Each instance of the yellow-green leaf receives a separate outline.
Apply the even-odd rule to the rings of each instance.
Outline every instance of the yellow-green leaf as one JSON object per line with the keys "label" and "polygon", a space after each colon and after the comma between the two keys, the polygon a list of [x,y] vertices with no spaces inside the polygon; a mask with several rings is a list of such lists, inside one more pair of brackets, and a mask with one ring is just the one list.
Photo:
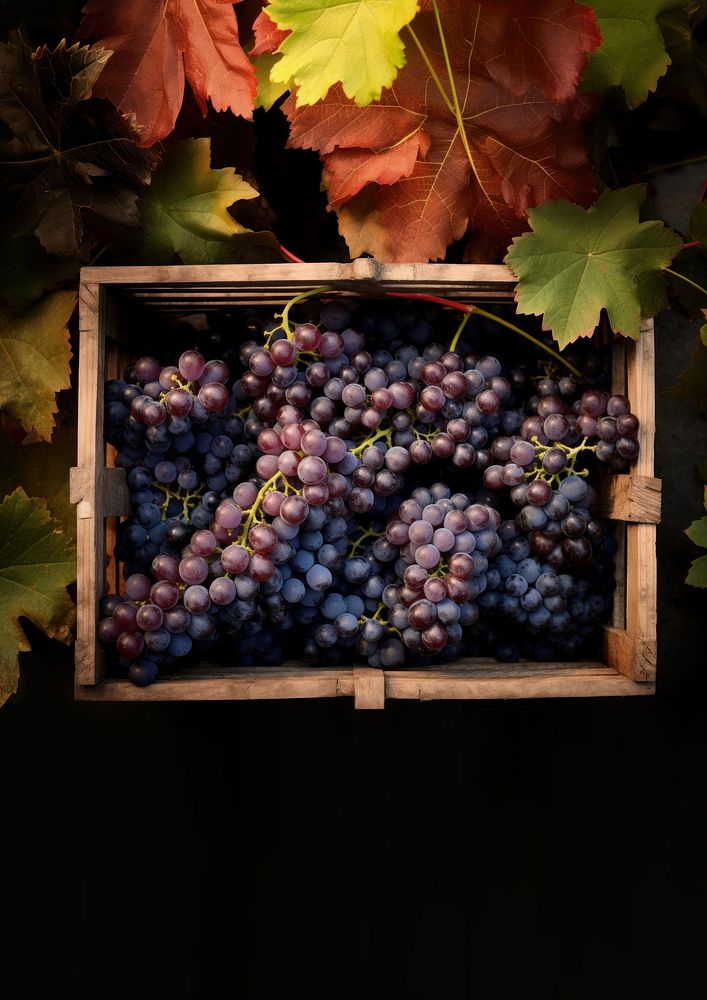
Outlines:
{"label": "yellow-green leaf", "polygon": [[660,221],[639,222],[639,210],[645,197],[645,186],[638,185],[622,190],[606,190],[588,211],[566,200],[548,202],[529,211],[528,216],[532,231],[515,239],[505,259],[519,280],[516,292],[519,312],[544,316],[543,328],[550,330],[562,348],[579,337],[592,335],[604,308],[615,332],[638,339],[641,316],[652,316],[666,306],[663,269],[668,266],[683,244],[680,238]]}
{"label": "yellow-green leaf", "polygon": [[280,60],[281,56],[276,53],[262,53],[251,57],[251,62],[256,66],[257,92],[254,107],[261,108],[267,111],[285,94],[291,89],[292,81],[276,82],[271,78],[271,72],[274,65]]}
{"label": "yellow-green leaf", "polygon": [[70,380],[69,360],[71,356],[67,324],[76,304],[77,293],[73,290],[52,292],[20,315],[14,315],[7,310],[0,310],[0,410],[21,423],[28,431],[35,430],[38,436],[47,441],[51,439],[57,405],[55,395],[61,390],[69,388]]}
{"label": "yellow-green leaf", "polygon": [[279,28],[290,32],[277,49],[283,56],[271,69],[271,80],[285,84],[292,78],[298,87],[297,104],[312,104],[324,98],[332,86],[341,82],[346,95],[362,107],[380,98],[382,89],[391,85],[405,61],[404,45],[399,33],[417,13],[418,0],[273,0],[267,8],[268,16]]}
{"label": "yellow-green leaf", "polygon": [[0,705],[16,690],[18,677],[18,653],[30,649],[18,618],[23,615],[52,637],[66,643],[70,642],[75,609],[65,589],[75,578],[75,555],[69,540],[50,517],[45,501],[29,497],[19,488],[0,503]]}
{"label": "yellow-green leaf", "polygon": [[258,192],[239,175],[229,168],[212,169],[210,165],[210,140],[206,138],[184,140],[172,147],[155,173],[150,188],[140,197],[139,204],[143,233],[142,257],[146,263],[170,263],[174,254],[178,254],[184,263],[204,263],[230,260],[232,238],[251,233],[230,215],[227,209],[237,201],[258,197]]}

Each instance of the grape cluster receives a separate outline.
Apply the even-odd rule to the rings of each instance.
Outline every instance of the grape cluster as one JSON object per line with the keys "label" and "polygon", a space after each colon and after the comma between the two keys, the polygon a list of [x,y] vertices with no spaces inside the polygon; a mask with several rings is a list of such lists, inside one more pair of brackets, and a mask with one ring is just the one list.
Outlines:
{"label": "grape cluster", "polygon": [[106,385],[106,438],[117,450],[115,464],[126,470],[133,513],[120,527],[117,555],[124,566],[124,592],[103,598],[98,633],[136,684],[146,684],[190,653],[225,662],[278,664],[287,656],[319,663],[346,662],[359,655],[375,666],[392,667],[490,653],[504,659],[583,656],[610,611],[615,542],[595,514],[594,468],[623,472],[637,455],[639,425],[626,397],[606,392],[596,355],[586,353],[582,376],[559,374],[536,358],[511,366],[476,345],[484,336],[457,330],[449,347],[432,339],[447,322],[441,309],[407,303],[390,308],[336,299],[305,305],[302,320],[291,326],[288,307],[275,319],[249,315],[233,376],[224,360],[207,360],[195,347],[183,351],[174,366],[145,355]]}

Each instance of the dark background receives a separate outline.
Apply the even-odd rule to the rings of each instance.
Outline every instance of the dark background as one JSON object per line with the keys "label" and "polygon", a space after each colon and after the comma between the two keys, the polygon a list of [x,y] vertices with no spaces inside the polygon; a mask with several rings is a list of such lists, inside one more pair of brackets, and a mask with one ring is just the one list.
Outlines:
{"label": "dark background", "polygon": [[[704,998],[707,927],[707,825],[706,594],[683,586],[689,561],[699,553],[682,532],[703,510],[695,462],[705,460],[706,416],[697,404],[660,396],[689,361],[698,328],[671,312],[657,326],[657,474],[664,479],[664,520],[658,532],[659,672],[656,698],[472,703],[389,702],[382,713],[355,712],[349,700],[157,705],[73,704],[71,652],[31,631],[34,653],[23,656],[20,690],[0,712],[0,915],[7,927],[0,937],[0,989],[3,1000],[33,1000],[39,996],[83,998],[305,998],[309,1000],[495,1000],[540,993],[546,1000]],[[684,232],[704,179],[702,165],[659,178],[657,204],[662,216]],[[71,34],[77,4],[41,1],[34,15],[46,9],[47,33]],[[320,240],[321,231],[295,219],[291,247],[307,256],[307,240]],[[278,169],[279,182],[299,191],[301,177]],[[11,0],[7,23],[18,23],[20,5]]]}

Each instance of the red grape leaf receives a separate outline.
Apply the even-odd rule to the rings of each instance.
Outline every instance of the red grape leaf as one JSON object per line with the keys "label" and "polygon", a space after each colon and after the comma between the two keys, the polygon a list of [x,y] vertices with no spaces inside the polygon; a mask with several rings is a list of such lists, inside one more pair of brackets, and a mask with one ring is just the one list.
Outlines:
{"label": "red grape leaf", "polygon": [[253,31],[255,39],[255,43],[251,50],[250,55],[259,55],[276,52],[282,41],[288,36],[289,32],[278,27],[267,14],[267,10],[263,9],[253,23]]}
{"label": "red grape leaf", "polygon": [[228,110],[251,119],[256,88],[255,70],[240,46],[237,22],[232,3],[221,0],[125,0],[121,4],[111,0],[88,0],[78,34],[112,51],[113,55],[94,90],[94,95],[108,98],[123,112],[134,113],[141,130],[141,144],[147,147],[166,137],[173,129],[182,101],[186,76],[201,110],[205,115],[208,99],[217,111]]}
{"label": "red grape leaf", "polygon": [[[352,255],[368,252],[387,261],[417,261],[444,257],[447,246],[471,228],[504,247],[526,227],[526,209],[550,200],[565,198],[587,205],[595,195],[591,168],[583,146],[581,126],[595,106],[595,98],[575,95],[574,88],[588,51],[599,41],[584,7],[584,32],[567,30],[561,47],[551,43],[552,33],[526,31],[519,14],[532,5],[521,0],[508,4],[455,4],[450,0],[440,0],[439,6],[463,128],[459,126],[437,25],[430,9],[421,10],[410,27],[427,55],[428,65],[410,34],[406,46],[407,63],[379,101],[360,109],[346,99],[340,86],[332,89],[323,102],[298,108],[295,94],[282,106],[291,122],[290,146],[318,149],[324,161],[324,179]],[[563,10],[567,24],[580,5],[556,0],[539,0],[532,4],[533,18],[557,19]],[[409,165],[413,137],[417,137],[416,159],[411,171]],[[552,99],[546,92],[572,94],[563,100]],[[446,92],[445,100],[434,80],[435,74]],[[513,69],[504,54],[512,54]]]}

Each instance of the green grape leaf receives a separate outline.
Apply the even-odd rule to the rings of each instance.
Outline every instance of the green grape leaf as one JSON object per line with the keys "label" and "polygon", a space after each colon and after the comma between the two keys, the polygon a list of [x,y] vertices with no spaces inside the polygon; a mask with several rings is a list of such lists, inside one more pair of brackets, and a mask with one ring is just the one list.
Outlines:
{"label": "green grape leaf", "polygon": [[694,28],[704,19],[706,10],[704,0],[698,4],[692,5],[690,9],[678,9],[660,17],[659,21],[663,34],[667,51],[671,61],[670,69],[660,86],[660,96],[668,96],[676,98],[682,102],[688,102],[697,108],[703,115],[707,115],[707,46],[697,38]]}
{"label": "green grape leaf", "polygon": [[31,225],[23,225],[18,230],[8,233],[0,232],[0,296],[15,309],[21,309],[37,299],[45,292],[78,277],[80,263],[77,258],[57,257],[47,252],[33,233]]}
{"label": "green grape leaf", "polygon": [[[700,329],[700,336],[702,344],[707,348],[707,322]],[[707,320],[707,309],[703,309],[702,312]]]}
{"label": "green grape leaf", "polygon": [[629,108],[636,108],[656,89],[659,80],[667,71],[670,61],[657,18],[683,5],[684,0],[579,0],[594,10],[602,36],[602,45],[590,55],[588,64],[582,78],[581,89],[594,93],[602,93],[612,87],[623,87]]}
{"label": "green grape leaf", "polygon": [[659,221],[639,222],[639,210],[645,197],[645,186],[637,185],[618,191],[605,190],[594,206],[586,210],[566,200],[550,202],[529,211],[528,216],[532,231],[514,239],[505,261],[518,278],[516,296],[519,313],[543,316],[543,328],[551,331],[562,348],[580,337],[592,335],[604,308],[615,332],[638,339],[641,316],[651,316],[666,306],[664,279],[660,269],[668,266],[682,245],[681,238]]}
{"label": "green grape leaf", "polygon": [[707,548],[707,517],[703,517],[693,522],[685,531],[687,535],[694,543],[703,548]]}
{"label": "green grape leaf", "polygon": [[35,435],[26,435],[18,425],[6,419],[0,420],[0,497],[10,494],[19,484],[29,496],[46,499],[50,515],[56,520],[72,541],[76,539],[76,509],[69,498],[69,483],[67,469],[76,462],[77,430],[76,395],[71,393],[61,393],[59,397],[59,411],[56,428],[50,442],[34,440]]}
{"label": "green grape leaf", "polygon": [[704,343],[704,334],[705,326],[701,331],[701,338],[698,342],[693,353],[690,366],[678,376],[678,382],[664,393],[666,396],[680,398],[707,399],[707,347]]}
{"label": "green grape leaf", "polygon": [[[703,555],[694,560],[686,578],[686,583],[696,587],[707,588],[707,555]],[[697,545],[703,548],[707,548],[707,516],[694,521],[685,531],[686,535]],[[707,511],[707,486],[704,490],[704,506]]]}
{"label": "green grape leaf", "polygon": [[0,505],[0,640],[0,705],[16,690],[19,672],[18,653],[30,649],[18,618],[23,615],[51,637],[68,644],[71,640],[74,607],[65,589],[76,578],[75,554],[69,540],[52,519],[43,500],[28,497],[20,487],[5,498]]}
{"label": "green grape leaf", "polygon": [[702,588],[707,588],[707,555],[703,555],[693,561],[685,581],[689,585]]}
{"label": "green grape leaf", "polygon": [[334,84],[341,83],[347,97],[360,106],[365,106],[380,99],[383,88],[391,86],[399,70],[405,63],[405,51],[400,32],[414,17],[418,8],[417,0],[292,0],[273,0],[267,8],[267,15],[280,30],[290,32],[277,49],[283,56],[271,69],[272,82],[286,83],[292,78],[297,86],[297,105],[309,105],[323,99]]}
{"label": "green grape leaf", "polygon": [[139,208],[142,219],[142,236],[141,259],[146,263],[171,263],[176,253],[184,263],[235,262],[242,259],[250,260],[275,259],[280,259],[275,238],[272,233],[254,233],[238,223],[227,211],[236,201],[258,198],[258,191],[230,168],[212,169],[210,165],[210,140],[206,138],[188,139],[172,146],[155,174],[150,188],[140,197]]}
{"label": "green grape leaf", "polygon": [[51,439],[57,405],[55,395],[61,390],[70,388],[69,362],[71,355],[67,325],[77,301],[77,293],[72,290],[50,293],[23,313],[16,315],[0,310],[0,409],[10,417],[19,421],[28,431],[34,430],[40,438],[47,441]]}

